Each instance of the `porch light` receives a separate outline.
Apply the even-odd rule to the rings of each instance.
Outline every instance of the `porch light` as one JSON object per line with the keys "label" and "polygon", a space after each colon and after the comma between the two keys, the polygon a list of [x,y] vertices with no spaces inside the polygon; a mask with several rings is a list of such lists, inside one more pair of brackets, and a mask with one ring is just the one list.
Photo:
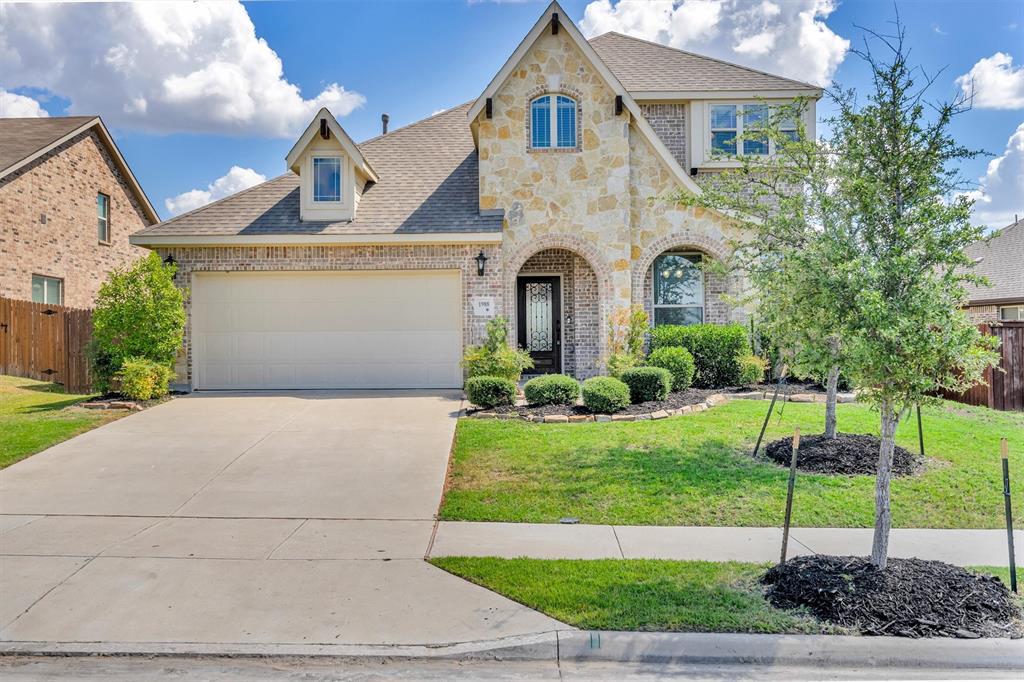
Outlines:
{"label": "porch light", "polygon": [[163,261],[164,264],[170,266],[175,265],[176,261],[172,254],[169,254]]}
{"label": "porch light", "polygon": [[477,270],[478,276],[483,276],[485,273],[485,265],[488,259],[488,258],[481,249],[479,254],[475,258],[477,265]]}

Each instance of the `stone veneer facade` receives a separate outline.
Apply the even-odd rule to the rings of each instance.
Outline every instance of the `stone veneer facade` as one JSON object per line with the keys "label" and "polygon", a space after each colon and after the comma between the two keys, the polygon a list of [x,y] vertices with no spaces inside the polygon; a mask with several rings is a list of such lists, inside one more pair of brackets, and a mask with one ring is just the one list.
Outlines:
{"label": "stone veneer facade", "polygon": [[[88,130],[60,145],[35,161],[0,179],[0,296],[31,301],[31,278],[35,274],[64,280],[64,305],[81,308],[92,308],[100,286],[110,271],[146,255],[146,249],[130,245],[128,239],[130,234],[151,224],[131,187],[124,178],[103,142],[94,130]],[[97,194],[101,192],[110,196],[110,243],[99,243],[97,231]]]}
{"label": "stone veneer facade", "polygon": [[[650,273],[656,256],[670,249],[697,251],[716,261],[727,257],[729,241],[743,236],[721,219],[698,208],[684,208],[665,198],[680,186],[671,171],[631,121],[628,110],[616,116],[614,92],[566,33],[540,35],[492,99],[492,118],[478,117],[481,209],[505,209],[506,222],[502,247],[506,312],[514,326],[515,278],[538,252],[553,249],[570,251],[587,263],[596,276],[596,300],[590,304],[597,318],[596,334],[584,341],[574,329],[574,354],[587,353],[588,360],[573,364],[576,373],[598,371],[606,352],[607,318],[614,309],[637,303],[651,309]],[[562,93],[578,100],[578,149],[531,149],[529,145],[529,108],[532,98],[548,93]],[[680,104],[648,106],[653,126],[673,155],[685,169],[686,152],[685,107]],[[727,305],[726,294],[737,294],[741,283],[737,278],[709,273],[706,279],[706,322],[725,322],[742,318],[744,313]],[[576,299],[574,312],[578,318],[583,302]],[[583,352],[580,341],[594,345]]]}
{"label": "stone veneer facade", "polygon": [[[425,270],[436,269],[461,271],[463,294],[463,344],[481,343],[488,318],[473,315],[471,301],[476,296],[500,297],[502,276],[499,254],[495,246],[482,246],[483,253],[490,259],[484,276],[478,276],[475,258],[481,250],[480,245],[361,245],[357,246],[250,246],[228,247],[178,247],[158,250],[162,258],[172,255],[177,263],[176,285],[186,289],[192,285],[192,275],[198,272],[235,271],[344,271],[367,270]],[[178,381],[191,382],[191,324],[189,324],[175,370]],[[187,313],[191,321],[190,303],[186,300]]]}

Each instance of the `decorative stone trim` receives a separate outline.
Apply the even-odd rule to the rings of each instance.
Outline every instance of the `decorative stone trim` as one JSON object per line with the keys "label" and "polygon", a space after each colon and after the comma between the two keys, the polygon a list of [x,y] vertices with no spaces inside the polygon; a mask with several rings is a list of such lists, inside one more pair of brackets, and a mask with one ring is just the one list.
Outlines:
{"label": "decorative stone trim", "polygon": [[[735,399],[752,400],[771,400],[771,392],[752,391],[747,393],[723,394],[711,394],[703,402],[678,408],[658,410],[650,413],[608,415],[604,414],[588,415],[519,415],[482,411],[465,415],[473,419],[519,420],[536,423],[626,422],[664,419],[669,417],[702,412]],[[825,394],[805,393],[780,396],[784,402],[811,403],[825,403]],[[854,393],[839,393],[836,401],[840,403],[851,403],[857,401]]]}

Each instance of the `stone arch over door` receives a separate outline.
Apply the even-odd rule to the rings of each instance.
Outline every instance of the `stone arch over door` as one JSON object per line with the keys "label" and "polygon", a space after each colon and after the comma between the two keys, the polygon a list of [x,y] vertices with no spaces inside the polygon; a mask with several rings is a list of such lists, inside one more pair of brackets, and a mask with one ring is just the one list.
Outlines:
{"label": "stone arch over door", "polygon": [[[505,259],[503,267],[503,293],[510,326],[510,342],[516,343],[518,338],[517,293],[517,279],[521,274],[525,275],[524,268],[530,260],[548,253],[569,252],[576,257],[580,266],[573,278],[575,285],[575,340],[573,362],[564,368],[580,379],[602,373],[607,341],[607,321],[613,294],[610,267],[597,250],[588,242],[570,235],[545,235],[513,249]],[[593,284],[588,287],[582,285],[586,277],[591,275]],[[548,270],[532,266],[528,270],[534,272]]]}
{"label": "stone arch over door", "polygon": [[[634,260],[632,274],[632,299],[634,304],[642,305],[649,315],[653,326],[653,291],[651,272],[655,259],[660,255],[668,251],[691,251],[698,252],[716,261],[725,261],[729,253],[728,247],[720,241],[704,234],[682,231],[659,238],[645,247],[638,258]],[[732,308],[723,299],[723,294],[736,294],[737,282],[734,276],[726,274],[711,273],[706,275],[705,284],[705,307],[704,322],[725,323],[733,320],[734,314]]]}

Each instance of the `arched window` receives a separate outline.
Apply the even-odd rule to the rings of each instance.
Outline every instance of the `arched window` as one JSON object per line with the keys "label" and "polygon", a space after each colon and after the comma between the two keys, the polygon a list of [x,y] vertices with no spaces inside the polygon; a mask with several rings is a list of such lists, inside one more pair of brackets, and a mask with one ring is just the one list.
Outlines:
{"label": "arched window", "polygon": [[531,101],[531,147],[540,149],[553,147],[562,148],[575,148],[577,144],[576,120],[577,104],[572,98],[561,95],[544,95]]}
{"label": "arched window", "polygon": [[653,277],[654,299],[653,303],[655,324],[685,325],[702,323],[704,319],[704,280],[701,255],[696,253],[670,252],[659,255],[655,260],[653,267]]}

